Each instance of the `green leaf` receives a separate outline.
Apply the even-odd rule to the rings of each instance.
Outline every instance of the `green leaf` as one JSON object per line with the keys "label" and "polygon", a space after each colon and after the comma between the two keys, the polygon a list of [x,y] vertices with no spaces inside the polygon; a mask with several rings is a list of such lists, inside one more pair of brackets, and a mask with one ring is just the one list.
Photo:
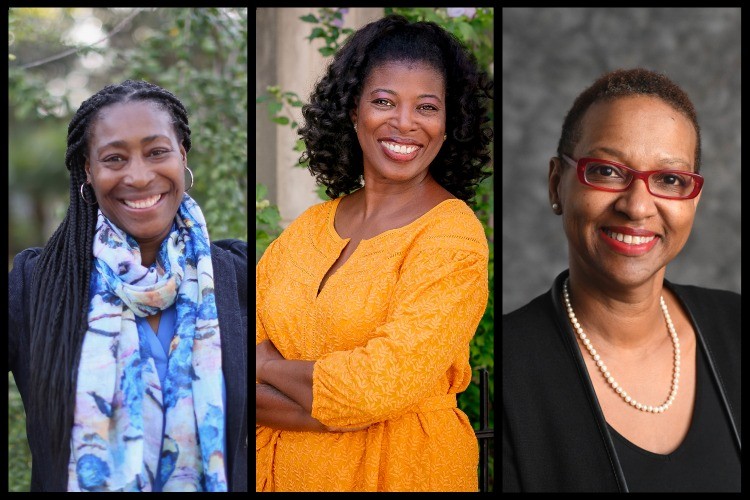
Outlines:
{"label": "green leaf", "polygon": [[465,42],[474,41],[478,41],[478,38],[476,32],[472,26],[468,23],[464,22],[458,22],[458,28],[462,37]]}
{"label": "green leaf", "polygon": [[326,31],[319,27],[315,27],[317,28],[314,28],[310,35],[305,39],[310,40],[312,40],[316,38],[325,38],[326,36]]}
{"label": "green leaf", "polygon": [[276,123],[281,125],[285,125],[289,124],[290,121],[289,118],[281,116],[282,117],[276,117],[271,120]]}
{"label": "green leaf", "polygon": [[300,17],[300,20],[304,21],[302,22],[314,23],[318,23],[318,19],[313,15],[311,14],[310,14]]}
{"label": "green leaf", "polygon": [[333,48],[329,47],[324,47],[318,49],[321,54],[325,57],[327,57],[332,55],[337,51]]}
{"label": "green leaf", "polygon": [[274,117],[281,110],[283,106],[280,102],[275,101],[273,102],[269,102],[268,105],[268,111],[269,117]]}

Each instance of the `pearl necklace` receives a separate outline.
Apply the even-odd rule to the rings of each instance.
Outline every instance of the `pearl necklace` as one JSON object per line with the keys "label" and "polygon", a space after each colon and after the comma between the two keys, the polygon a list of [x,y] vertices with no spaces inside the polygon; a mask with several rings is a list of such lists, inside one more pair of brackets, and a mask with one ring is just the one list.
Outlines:
{"label": "pearl necklace", "polygon": [[574,329],[589,352],[607,382],[623,400],[631,406],[641,411],[653,413],[662,413],[668,409],[672,404],[677,394],[680,371],[680,353],[679,340],[665,302],[662,295],[660,298],[660,303],[674,346],[674,366],[671,390],[668,399],[660,406],[649,406],[638,402],[629,395],[622,387],[618,385],[614,378],[610,373],[584,332],[573,311],[568,292],[568,283],[569,279],[566,279],[563,288],[563,294],[569,318]]}

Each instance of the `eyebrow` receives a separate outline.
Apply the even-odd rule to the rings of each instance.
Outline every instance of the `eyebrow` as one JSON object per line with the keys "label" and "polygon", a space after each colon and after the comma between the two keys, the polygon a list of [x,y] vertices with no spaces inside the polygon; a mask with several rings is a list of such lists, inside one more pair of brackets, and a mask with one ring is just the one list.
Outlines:
{"label": "eyebrow", "polygon": [[[599,147],[596,147],[588,151],[585,156],[589,156],[598,151],[614,156],[621,160],[622,163],[628,163],[622,160],[625,155],[616,149],[604,146]],[[659,160],[659,163],[674,166],[679,165],[693,170],[693,166],[688,162],[677,157],[664,157]]]}
{"label": "eyebrow", "polygon": [[[116,140],[106,144],[97,150],[97,154],[99,154],[108,147],[125,148],[128,144],[124,141],[120,140]],[[167,136],[160,134],[155,134],[142,138],[140,142],[142,146],[143,145],[153,141],[160,138],[170,140]]]}
{"label": "eyebrow", "polygon": [[[392,90],[388,89],[377,88],[377,89],[372,90],[371,95],[376,93],[379,92],[383,92],[396,96],[398,95],[398,93]],[[442,103],[442,101],[437,95],[431,94],[422,94],[418,96],[419,99],[426,98],[433,98]]]}

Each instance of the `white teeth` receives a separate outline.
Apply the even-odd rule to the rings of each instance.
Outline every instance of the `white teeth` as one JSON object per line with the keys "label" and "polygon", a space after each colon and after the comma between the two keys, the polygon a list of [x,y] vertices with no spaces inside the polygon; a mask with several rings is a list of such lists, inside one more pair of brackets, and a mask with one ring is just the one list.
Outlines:
{"label": "white teeth", "polygon": [[382,142],[385,146],[385,147],[394,152],[401,154],[410,154],[417,150],[420,146],[411,146],[399,145],[394,143],[386,142]]}
{"label": "white teeth", "polygon": [[639,236],[625,235],[620,233],[616,233],[608,230],[606,232],[608,236],[626,244],[633,245],[639,245],[647,243],[653,240],[656,236],[643,237]]}
{"label": "white teeth", "polygon": [[141,209],[148,208],[156,204],[160,200],[161,196],[160,194],[143,200],[128,201],[130,200],[122,200],[126,205],[132,208]]}

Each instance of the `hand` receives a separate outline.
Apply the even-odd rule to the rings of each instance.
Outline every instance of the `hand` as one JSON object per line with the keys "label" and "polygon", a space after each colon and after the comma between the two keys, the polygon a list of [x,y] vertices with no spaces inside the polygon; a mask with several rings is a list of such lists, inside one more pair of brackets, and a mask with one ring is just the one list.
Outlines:
{"label": "hand", "polygon": [[276,360],[281,360],[285,359],[270,340],[265,340],[256,345],[256,380],[263,382],[262,375],[264,365],[269,361]]}

